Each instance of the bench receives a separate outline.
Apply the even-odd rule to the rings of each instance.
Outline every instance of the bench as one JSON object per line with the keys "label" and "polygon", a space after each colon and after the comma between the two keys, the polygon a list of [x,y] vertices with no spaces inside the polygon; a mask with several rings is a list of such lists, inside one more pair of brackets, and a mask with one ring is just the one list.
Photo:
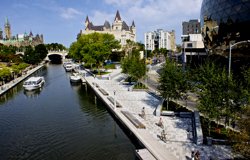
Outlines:
{"label": "bench", "polygon": [[104,89],[100,88],[99,89],[99,90],[102,94],[106,96],[109,95]]}
{"label": "bench", "polygon": [[[114,98],[110,96],[106,98],[109,100],[114,106]],[[116,102],[116,107],[121,108],[122,106],[121,105],[117,100]]]}
{"label": "bench", "polygon": [[137,128],[144,129],[146,128],[144,124],[143,124],[135,117],[128,111],[121,111],[122,114],[130,120],[132,124],[135,124],[133,125]]}
{"label": "bench", "polygon": [[161,114],[163,116],[175,116],[175,115],[174,111],[162,111]]}

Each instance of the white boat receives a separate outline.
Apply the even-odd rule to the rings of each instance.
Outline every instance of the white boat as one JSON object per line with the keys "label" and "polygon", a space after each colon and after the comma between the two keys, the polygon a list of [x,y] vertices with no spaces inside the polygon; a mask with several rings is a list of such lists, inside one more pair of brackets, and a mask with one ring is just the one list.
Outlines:
{"label": "white boat", "polygon": [[23,86],[25,90],[30,90],[28,91],[33,90],[43,87],[42,86],[45,82],[44,77],[30,77],[29,79],[24,82]]}
{"label": "white boat", "polygon": [[66,64],[65,67],[66,72],[69,72],[73,70],[73,65],[71,64]]}
{"label": "white boat", "polygon": [[70,77],[70,82],[77,83],[77,82],[81,82],[81,76],[79,74],[75,73],[73,73]]}

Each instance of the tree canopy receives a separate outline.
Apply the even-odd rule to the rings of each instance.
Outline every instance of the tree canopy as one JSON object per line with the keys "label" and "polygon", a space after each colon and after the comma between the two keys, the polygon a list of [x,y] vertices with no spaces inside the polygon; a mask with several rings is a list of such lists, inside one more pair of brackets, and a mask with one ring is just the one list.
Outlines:
{"label": "tree canopy", "polygon": [[168,106],[170,99],[177,99],[182,98],[183,92],[184,94],[187,90],[189,85],[188,86],[187,74],[179,67],[173,62],[168,59],[166,59],[166,61],[165,65],[164,65],[160,75],[159,82],[160,83],[159,88],[158,88],[160,92],[162,97],[167,101],[167,106]]}
{"label": "tree canopy", "polygon": [[79,36],[79,37],[76,42],[73,42],[70,47],[69,52],[70,56],[75,59],[78,60],[85,62],[85,64],[92,66],[94,64],[96,64],[96,68],[97,66],[98,68],[102,66],[104,61],[108,59],[112,53],[112,51],[117,50],[121,47],[120,46],[119,42],[115,39],[114,35],[108,34],[103,34],[95,32],[93,33]]}
{"label": "tree canopy", "polygon": [[131,53],[125,57],[124,58],[122,61],[122,72],[127,74],[133,79],[137,81],[144,76],[145,76],[146,72],[146,66],[145,61],[144,59],[140,59],[140,55],[139,50],[135,49],[131,51]]}
{"label": "tree canopy", "polygon": [[29,46],[26,47],[25,50],[23,58],[24,62],[25,62],[29,64],[35,64],[39,63],[47,56],[48,52],[44,44],[40,44],[36,46],[35,46],[34,50],[33,47]]}
{"label": "tree canopy", "polygon": [[57,43],[49,43],[51,44],[47,44],[45,45],[47,50],[54,51],[59,51],[66,50],[66,47],[64,45]]}

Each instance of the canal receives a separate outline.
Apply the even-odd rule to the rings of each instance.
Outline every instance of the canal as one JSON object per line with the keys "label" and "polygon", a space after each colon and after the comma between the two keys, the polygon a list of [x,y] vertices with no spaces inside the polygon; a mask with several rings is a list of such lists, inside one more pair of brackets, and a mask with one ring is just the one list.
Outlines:
{"label": "canal", "polygon": [[40,75],[45,77],[45,84],[42,89],[34,92],[25,92],[22,87],[22,82],[0,98],[0,160],[89,160],[128,160],[135,159],[134,151],[135,147],[124,131],[107,110],[104,104],[99,100],[95,103],[94,93],[91,89],[84,86],[70,84],[69,77],[69,73],[66,73],[62,65],[56,65],[50,64],[34,74]]}

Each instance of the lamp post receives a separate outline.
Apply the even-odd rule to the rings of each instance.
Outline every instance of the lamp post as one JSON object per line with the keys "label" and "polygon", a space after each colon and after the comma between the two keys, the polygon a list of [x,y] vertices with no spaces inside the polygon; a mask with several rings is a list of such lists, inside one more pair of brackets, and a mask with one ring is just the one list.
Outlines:
{"label": "lamp post", "polygon": [[230,43],[229,47],[230,45],[229,52],[229,60],[228,73],[228,77],[230,77],[231,69],[231,51],[233,47],[239,44],[246,43],[250,43],[250,40],[246,40],[244,41],[240,41],[233,44]]}
{"label": "lamp post", "polygon": [[116,109],[116,90],[113,91],[114,95],[114,109]]}

